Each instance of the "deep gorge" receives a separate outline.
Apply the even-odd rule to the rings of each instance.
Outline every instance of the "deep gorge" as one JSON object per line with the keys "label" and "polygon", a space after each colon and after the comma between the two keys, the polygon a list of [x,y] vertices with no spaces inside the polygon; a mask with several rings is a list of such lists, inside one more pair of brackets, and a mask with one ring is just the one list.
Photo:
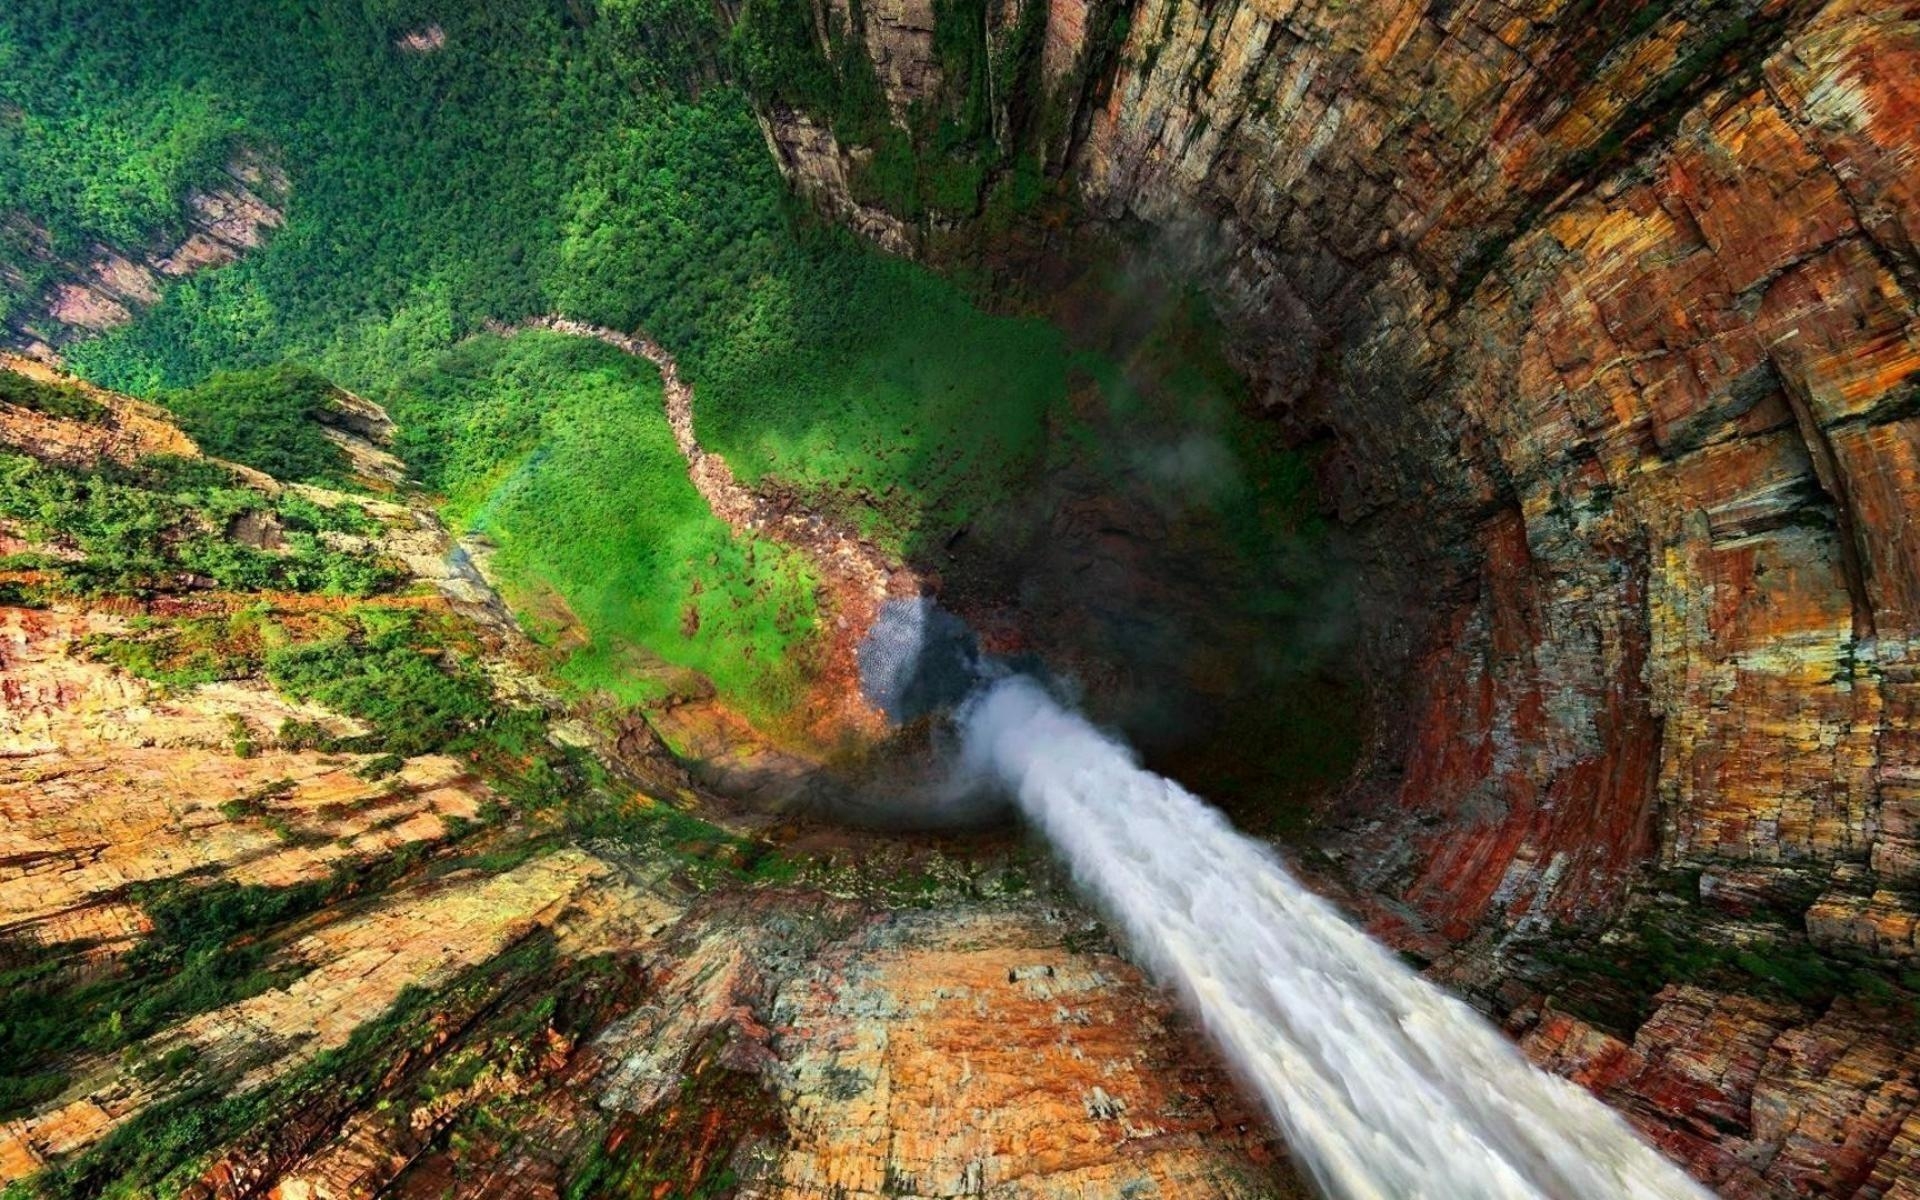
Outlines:
{"label": "deep gorge", "polygon": [[[26,1194],[1056,1195],[1268,1195],[1306,1186],[1221,1066],[1017,822],[921,822],[914,806],[953,736],[938,713],[896,725],[861,692],[856,648],[885,600],[934,595],[988,654],[1040,671],[1423,972],[1502,1025],[1532,1061],[1591,1090],[1719,1195],[1900,1197],[1920,1186],[1920,883],[1911,723],[1919,258],[1920,6],[1847,0],[1261,0],[905,0],[575,3],[78,4],[33,0],[0,18],[0,313],[13,351],[1,404],[7,774],[0,778],[0,960],[21,1000],[5,1017],[0,1171]],[[641,334],[678,364],[664,385],[648,359],[580,329]],[[724,462],[737,512],[700,481],[699,454]],[[255,471],[207,476],[198,451]]]}

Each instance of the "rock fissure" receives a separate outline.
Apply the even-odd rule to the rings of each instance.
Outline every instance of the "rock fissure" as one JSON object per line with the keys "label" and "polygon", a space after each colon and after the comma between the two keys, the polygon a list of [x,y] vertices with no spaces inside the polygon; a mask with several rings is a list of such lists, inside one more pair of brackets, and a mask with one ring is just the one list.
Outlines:
{"label": "rock fissure", "polygon": [[1843,576],[1852,607],[1854,640],[1865,641],[1874,638],[1875,618],[1861,536],[1845,480],[1831,442],[1797,374],[1783,369],[1775,358],[1775,370],[1820,487],[1825,494],[1833,514]]}

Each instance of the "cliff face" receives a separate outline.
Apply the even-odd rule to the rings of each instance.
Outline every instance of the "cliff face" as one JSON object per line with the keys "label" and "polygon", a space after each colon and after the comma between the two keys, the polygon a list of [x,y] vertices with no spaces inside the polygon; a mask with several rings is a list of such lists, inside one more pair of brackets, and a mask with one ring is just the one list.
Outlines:
{"label": "cliff face", "polygon": [[[1323,491],[1361,552],[1366,671],[1381,722],[1371,760],[1324,814],[1320,841],[1378,927],[1506,1021],[1536,1059],[1597,1089],[1729,1196],[1909,1196],[1920,1157],[1920,1067],[1908,995],[1886,982],[1920,952],[1920,748],[1914,741],[1916,415],[1920,415],[1920,5],[1859,0],[1148,0],[830,1],[814,6],[824,50],[864,54],[886,113],[913,138],[973,61],[988,145],[1033,160],[1077,205],[1045,214],[1038,240],[1143,228],[1220,302],[1237,358],[1277,423],[1323,447]],[[460,844],[502,798],[450,756],[415,755],[390,784],[362,780],[359,760],[291,745],[235,754],[235,718],[262,738],[286,720],[351,732],[350,719],[287,702],[254,677],[166,695],[70,647],[153,618],[214,613],[216,599],[151,612],[109,604],[2,610],[0,676],[8,698],[0,916],[6,959],[108,972],[165,921],[147,885],[188,878],[284,889],[370,873],[384,882],[259,936],[271,977],[248,996],[182,1018],[81,1070],[0,1137],[0,1173],[25,1174],[216,1080],[301,1117],[211,1146],[195,1193],[551,1192],[581,1183],[740,1175],[762,1194],[961,1194],[995,1186],[1211,1194],[1259,1187],[1273,1149],[1246,1134],[1231,1090],[1131,970],[1034,905],[950,900],[905,916],[845,882],[710,894],[681,862],[556,842],[538,822],[487,831],[478,862]],[[44,352],[148,304],[160,278],[231,259],[276,225],[283,180],[244,160],[227,186],[190,198],[192,235],[135,259],[106,252],[52,271],[64,281],[13,312],[9,341]],[[834,115],[768,106],[767,140],[790,179],[886,249],[942,260],[979,213],[889,205]],[[154,415],[123,406],[106,426],[0,413],[0,440],[56,462],[186,448]],[[954,56],[940,29],[953,12],[979,19],[982,56]],[[963,1137],[942,1137],[925,1114],[956,1103],[977,1116]],[[396,1029],[378,1019],[415,1001],[423,985],[438,1016]],[[466,618],[488,606],[472,578],[445,577]],[[209,1068],[153,1071],[184,1047]]]}
{"label": "cliff face", "polygon": [[1916,1116],[1915,1051],[1911,1038],[1887,1027],[1880,1014],[1843,1000],[1818,1016],[1794,1005],[1682,986],[1662,992],[1658,1009],[1627,1044],[1563,1013],[1549,1012],[1522,1040],[1534,1060],[1581,1083],[1619,1107],[1651,1138],[1726,1195],[1908,1197],[1915,1195],[1920,1116]]}
{"label": "cliff face", "polygon": [[227,165],[223,179],[192,191],[185,197],[179,231],[132,255],[98,244],[80,256],[57,256],[44,232],[15,214],[10,240],[25,251],[26,262],[0,266],[0,286],[6,290],[5,342],[37,358],[55,362],[60,345],[127,323],[136,313],[158,301],[165,281],[231,263],[282,225],[289,182],[279,167],[251,152],[241,151]]}
{"label": "cliff face", "polygon": [[[1337,830],[1323,841],[1391,928],[1497,1007],[1539,1012],[1498,992],[1512,965],[1497,948],[1571,924],[1591,930],[1676,885],[1704,937],[1738,943],[1767,921],[1821,949],[1904,963],[1916,947],[1914,665],[1920,544],[1913,539],[1919,395],[1920,5],[1879,3],[1337,2],[1145,0],[1132,8],[1058,0],[1045,6],[1041,77],[1061,116],[1040,126],[1040,151],[1078,198],[1083,224],[1143,224],[1182,247],[1228,311],[1238,356],[1277,419],[1332,447],[1321,482],[1365,552],[1368,665],[1384,722],[1376,758],[1327,814]],[[1664,1002],[1632,1048],[1609,1042],[1602,1088],[1645,1116],[1732,1194],[1896,1194],[1904,1173],[1892,1148],[1915,1088],[1910,1035],[1871,1050],[1853,1040],[1882,1017],[1773,1009],[1749,1022],[1751,1052],[1716,1100],[1654,1077],[1670,1055],[1732,1055],[1730,1023],[1678,1019],[1691,994]],[[1811,1046],[1858,1044],[1887,1108],[1859,1153],[1804,1151],[1805,1114],[1835,1100],[1833,1059]],[[784,131],[803,118],[775,112],[768,129],[800,186],[831,191],[833,167]],[[937,260],[955,215],[934,213],[888,235]],[[1571,1069],[1565,1021],[1533,1036],[1541,1056]],[[823,201],[865,229],[884,220],[846,195]],[[1037,9],[993,9],[1002,37]]]}
{"label": "cliff face", "polygon": [[[1194,257],[1233,304],[1239,352],[1274,408],[1305,432],[1332,433],[1338,455],[1325,474],[1344,519],[1381,529],[1370,595],[1428,601],[1382,609],[1375,648],[1419,684],[1407,698],[1406,769],[1383,813],[1430,815],[1460,849],[1416,848],[1407,896],[1457,938],[1484,920],[1601,912],[1657,842],[1670,863],[1857,864],[1896,885],[1913,870],[1889,708],[1909,634],[1914,569],[1900,535],[1912,440],[1905,422],[1920,357],[1912,314],[1913,13],[1880,5],[1187,4],[1142,3],[1098,107],[1082,112],[1066,169],[1093,215],[1203,231]],[[1089,18],[1071,3],[1048,8],[1045,77],[1060,82]],[[784,114],[769,125],[804,186],[831,188],[816,145],[782,136],[809,120]]]}

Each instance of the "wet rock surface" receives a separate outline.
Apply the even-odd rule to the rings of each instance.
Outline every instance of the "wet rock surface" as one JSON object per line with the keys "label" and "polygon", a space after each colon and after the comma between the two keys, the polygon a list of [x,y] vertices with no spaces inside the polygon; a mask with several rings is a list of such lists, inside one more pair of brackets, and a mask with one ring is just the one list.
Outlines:
{"label": "wet rock surface", "polygon": [[883,606],[858,649],[861,690],[893,723],[900,724],[954,708],[977,685],[981,661],[975,637],[960,618],[940,608],[930,596],[907,600],[892,600]]}

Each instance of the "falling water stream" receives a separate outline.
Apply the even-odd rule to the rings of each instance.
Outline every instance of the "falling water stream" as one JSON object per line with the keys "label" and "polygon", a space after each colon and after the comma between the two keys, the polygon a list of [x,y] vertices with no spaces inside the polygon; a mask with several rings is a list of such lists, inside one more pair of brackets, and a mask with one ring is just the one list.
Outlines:
{"label": "falling water stream", "polygon": [[962,713],[967,763],[1004,783],[1155,973],[1178,991],[1268,1108],[1300,1161],[1335,1200],[1666,1200],[1701,1200],[1708,1194],[1639,1138],[1622,1119],[1578,1086],[1535,1068],[1482,1016],[1422,978],[1295,880],[1270,851],[1233,830],[1220,814],[1177,785],[1138,766],[1129,750],[1053,700],[1037,682],[1013,677],[989,686]]}

